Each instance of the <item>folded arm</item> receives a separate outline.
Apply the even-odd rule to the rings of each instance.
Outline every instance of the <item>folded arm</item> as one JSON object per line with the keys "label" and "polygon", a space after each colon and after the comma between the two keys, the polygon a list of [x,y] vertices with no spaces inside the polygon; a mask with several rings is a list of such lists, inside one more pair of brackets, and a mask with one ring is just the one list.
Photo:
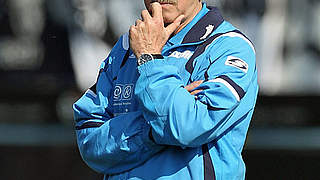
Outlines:
{"label": "folded arm", "polygon": [[[233,117],[233,112],[237,108],[248,89],[254,82],[256,70],[255,65],[255,55],[253,50],[246,42],[240,39],[225,38],[224,44],[234,43],[233,47],[229,47],[210,50],[208,54],[202,56],[203,62],[207,62],[205,71],[199,71],[199,74],[194,76],[200,78],[197,80],[208,78],[197,88],[201,91],[196,94],[197,99],[183,87],[183,82],[176,67],[167,64],[165,60],[154,60],[140,66],[139,68],[140,76],[137,83],[135,92],[144,108],[143,114],[152,127],[152,135],[156,142],[160,144],[173,145],[184,147],[193,147],[208,143],[220,137],[227,130],[235,126],[241,120],[241,116],[237,117]],[[227,63],[233,59],[238,59],[237,63],[244,63],[248,65],[245,70]],[[253,108],[254,104],[243,110],[243,117]]]}

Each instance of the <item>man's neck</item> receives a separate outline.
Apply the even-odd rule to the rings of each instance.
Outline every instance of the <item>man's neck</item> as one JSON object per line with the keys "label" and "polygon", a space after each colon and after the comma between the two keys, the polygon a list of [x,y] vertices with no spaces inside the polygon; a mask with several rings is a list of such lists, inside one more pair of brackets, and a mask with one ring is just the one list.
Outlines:
{"label": "man's neck", "polygon": [[191,12],[190,15],[183,19],[181,24],[180,25],[173,34],[175,35],[176,34],[179,32],[192,21],[197,14],[201,11],[202,7],[202,3],[200,2],[194,5],[196,6],[192,7],[191,7],[187,10]]}

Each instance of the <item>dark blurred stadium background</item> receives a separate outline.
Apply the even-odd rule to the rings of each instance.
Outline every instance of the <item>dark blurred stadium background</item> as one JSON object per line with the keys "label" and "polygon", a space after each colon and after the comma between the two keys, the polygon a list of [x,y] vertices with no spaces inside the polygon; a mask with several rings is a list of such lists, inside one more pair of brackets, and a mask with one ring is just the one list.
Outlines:
{"label": "dark blurred stadium background", "polygon": [[[126,32],[130,24],[133,24],[143,6],[140,0],[0,0],[0,180],[35,180],[39,179],[54,180],[76,180],[101,179],[102,176],[89,169],[82,161],[76,146],[72,115],[72,103],[95,81],[100,63],[107,56],[110,49],[120,35]],[[208,4],[220,7],[225,17],[245,32],[256,45],[259,74],[260,91],[256,109],[243,154],[247,165],[247,180],[267,179],[292,180],[320,179],[318,171],[320,167],[320,113],[318,109],[320,105],[320,0],[208,0]]]}

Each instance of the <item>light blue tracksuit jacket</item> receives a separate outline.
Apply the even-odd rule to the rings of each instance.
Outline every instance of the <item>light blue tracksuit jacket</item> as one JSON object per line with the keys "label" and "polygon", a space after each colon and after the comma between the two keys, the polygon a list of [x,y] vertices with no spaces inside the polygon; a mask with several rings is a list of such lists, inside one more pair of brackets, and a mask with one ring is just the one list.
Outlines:
{"label": "light blue tracksuit jacket", "polygon": [[[102,63],[97,82],[73,105],[78,146],[83,159],[90,167],[98,172],[105,174],[105,179],[128,179],[132,180],[141,179],[152,180],[156,179],[197,180],[222,180],[245,179],[245,166],[241,155],[250,121],[252,116],[258,91],[257,78],[257,71],[255,63],[255,53],[252,43],[229,23],[224,21],[216,8],[207,7],[204,2],[202,9],[194,19],[182,30],[177,34],[169,39],[162,51],[164,58],[151,61],[137,67],[136,59],[129,47],[128,34],[123,35],[114,47],[106,60]],[[183,87],[197,80],[205,80],[198,88],[204,90],[193,96]],[[153,139],[149,137],[151,131]]]}

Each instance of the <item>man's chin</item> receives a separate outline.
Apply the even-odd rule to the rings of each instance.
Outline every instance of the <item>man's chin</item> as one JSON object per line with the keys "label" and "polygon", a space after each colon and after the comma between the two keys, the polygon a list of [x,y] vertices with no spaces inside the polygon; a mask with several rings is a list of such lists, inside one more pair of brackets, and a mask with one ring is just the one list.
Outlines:
{"label": "man's chin", "polygon": [[169,17],[171,18],[164,16],[163,19],[165,26],[166,26],[174,22],[175,18]]}

